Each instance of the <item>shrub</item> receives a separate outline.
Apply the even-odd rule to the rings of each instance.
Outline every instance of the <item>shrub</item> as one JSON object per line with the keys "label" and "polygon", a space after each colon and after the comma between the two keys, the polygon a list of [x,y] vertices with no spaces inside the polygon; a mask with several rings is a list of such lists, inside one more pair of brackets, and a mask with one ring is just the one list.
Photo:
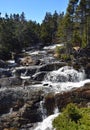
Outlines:
{"label": "shrub", "polygon": [[62,113],[57,117],[54,119],[53,123],[53,127],[57,128],[55,129],[58,130],[90,130],[90,108],[80,108],[80,109],[76,106],[74,104],[71,104],[67,105],[66,109],[64,109]]}
{"label": "shrub", "polygon": [[65,53],[65,49],[66,50],[64,46],[56,46],[55,52],[58,56],[59,59],[61,55],[61,54]]}
{"label": "shrub", "polygon": [[72,60],[73,58],[73,56],[68,54],[61,54],[61,59],[65,61]]}
{"label": "shrub", "polygon": [[73,55],[71,55],[68,53],[66,53],[66,49],[67,50],[65,46],[56,46],[55,53],[57,57],[58,58],[65,61],[70,60],[74,59],[73,58]]}

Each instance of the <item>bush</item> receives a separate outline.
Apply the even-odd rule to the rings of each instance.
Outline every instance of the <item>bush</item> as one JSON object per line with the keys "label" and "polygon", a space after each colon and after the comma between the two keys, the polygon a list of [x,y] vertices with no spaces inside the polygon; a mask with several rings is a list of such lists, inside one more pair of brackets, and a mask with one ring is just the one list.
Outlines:
{"label": "bush", "polygon": [[58,58],[65,61],[72,60],[73,59],[73,55],[71,55],[68,53],[66,53],[66,47],[64,46],[56,46],[55,53],[57,57]]}
{"label": "bush", "polygon": [[61,59],[65,61],[72,60],[73,58],[73,56],[68,54],[61,54]]}
{"label": "bush", "polygon": [[80,108],[80,109],[76,106],[74,104],[71,104],[67,105],[66,109],[64,109],[62,113],[57,117],[54,119],[53,123],[53,127],[57,128],[55,129],[58,130],[90,130],[90,108]]}
{"label": "bush", "polygon": [[61,54],[65,53],[65,49],[66,50],[64,46],[56,46],[55,52],[58,56],[59,59],[61,55]]}

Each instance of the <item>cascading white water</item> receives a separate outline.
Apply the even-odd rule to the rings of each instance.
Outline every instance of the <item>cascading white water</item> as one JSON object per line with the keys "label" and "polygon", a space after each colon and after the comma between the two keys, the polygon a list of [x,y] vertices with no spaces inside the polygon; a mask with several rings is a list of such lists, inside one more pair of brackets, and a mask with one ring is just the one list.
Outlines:
{"label": "cascading white water", "polygon": [[[64,66],[66,67],[63,67],[55,71],[49,72],[48,75],[47,73],[43,82],[43,84],[48,84],[47,88],[48,87],[50,87],[52,91],[53,90],[55,92],[60,92],[69,90],[73,88],[74,87],[80,87],[84,85],[84,84],[89,82],[90,84],[90,79],[85,79],[86,75],[85,77],[85,73],[83,69],[82,69],[79,71],[76,70],[72,67]],[[57,116],[59,115],[58,107],[56,107],[54,111],[54,113],[55,114],[51,115],[45,119],[44,118],[43,122],[39,123],[37,127],[33,130],[53,130],[52,124],[52,120]]]}
{"label": "cascading white water", "polygon": [[55,114],[59,113],[59,110],[57,106],[54,111],[54,115]]}
{"label": "cascading white water", "polygon": [[46,117],[46,109],[44,107],[44,100],[40,101],[40,108],[42,116],[43,121]]}
{"label": "cascading white water", "polygon": [[38,126],[33,130],[53,130],[52,122],[56,116],[57,117],[59,114],[60,113],[56,113],[52,115],[51,115],[45,119],[44,118],[43,122],[39,123]]}
{"label": "cascading white water", "polygon": [[81,70],[79,73],[77,70],[73,69],[73,67],[72,67],[67,66],[63,67],[55,71],[53,71],[47,74],[45,78],[45,81],[50,81],[54,83],[59,82],[77,82],[81,81],[85,79],[85,74],[84,70]]}
{"label": "cascading white water", "polygon": [[49,72],[45,77],[44,82],[43,80],[43,84],[48,84],[48,88],[49,86],[54,92],[58,92],[70,90],[70,89],[78,87],[83,86],[85,83],[90,82],[90,80],[85,80],[85,71],[82,69],[78,71],[76,70],[72,67],[68,66],[65,66],[57,70]]}

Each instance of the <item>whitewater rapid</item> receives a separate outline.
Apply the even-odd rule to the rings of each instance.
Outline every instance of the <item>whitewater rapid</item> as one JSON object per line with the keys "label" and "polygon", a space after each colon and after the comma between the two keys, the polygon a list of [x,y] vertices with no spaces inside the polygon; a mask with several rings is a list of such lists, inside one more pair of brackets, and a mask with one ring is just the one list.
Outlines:
{"label": "whitewater rapid", "polygon": [[[33,89],[34,90],[35,88],[35,92],[37,90],[43,90],[45,94],[49,93],[50,92],[58,93],[67,91],[71,90],[75,88],[78,88],[85,85],[86,83],[90,83],[90,79],[86,79],[86,75],[84,69],[82,68],[79,70],[78,71],[76,70],[72,67],[68,66],[63,66],[65,67],[62,67],[57,70],[52,71],[47,73],[45,76],[43,81],[38,84],[32,84],[28,86],[24,87],[20,86],[21,87],[12,88],[8,88],[9,89],[8,90],[12,91],[10,90],[17,92],[22,90],[23,92],[27,92],[28,94],[28,98],[30,93],[28,93],[29,91]],[[38,124],[35,129],[34,127],[32,130],[54,130],[52,124],[53,119],[57,116],[59,115],[59,111],[57,105],[53,113],[54,114],[47,117],[47,112],[44,108],[43,103],[44,105],[44,101],[41,101],[40,104],[40,110],[42,114],[42,117],[43,121],[36,124]],[[21,77],[24,81],[25,80],[30,78],[30,76],[27,76],[27,68],[25,72],[26,73],[21,74],[20,79]],[[1,87],[0,91],[6,91],[7,89],[7,88],[2,88]],[[11,107],[9,114],[13,113],[12,112],[12,109]],[[31,128],[29,129],[31,130]],[[37,75],[37,72],[36,73]]]}
{"label": "whitewater rapid", "polygon": [[57,70],[53,71],[50,72],[45,75],[45,78],[43,82],[41,83],[46,84],[47,84],[49,88],[50,87],[54,92],[58,93],[57,92],[67,91],[72,89],[73,88],[77,88],[85,85],[85,84],[90,82],[90,79],[86,79],[86,75],[84,70],[83,69],[83,68],[78,71],[76,70],[72,67],[68,66],[65,66]]}
{"label": "whitewater rapid", "polygon": [[[83,68],[78,71],[76,70],[72,67],[68,66],[65,66],[57,70],[53,71],[50,72],[46,74],[43,82],[42,82],[45,86],[45,84],[49,85],[46,87],[50,87],[52,91],[53,90],[56,93],[63,92],[61,91],[66,91],[70,90],[74,88],[78,88],[85,85],[86,83],[90,83],[90,79],[86,79],[86,75],[84,70],[83,69]],[[38,126],[33,130],[54,130],[53,126],[52,125],[52,121],[55,120],[53,119],[59,115],[59,113],[58,108],[56,108],[53,115],[51,115],[46,118],[40,123],[38,123]]]}
{"label": "whitewater rapid", "polygon": [[57,117],[59,114],[60,113],[55,113],[55,114],[48,116],[45,120],[44,118],[43,122],[37,124],[39,125],[33,130],[53,130],[52,122],[56,116]]}

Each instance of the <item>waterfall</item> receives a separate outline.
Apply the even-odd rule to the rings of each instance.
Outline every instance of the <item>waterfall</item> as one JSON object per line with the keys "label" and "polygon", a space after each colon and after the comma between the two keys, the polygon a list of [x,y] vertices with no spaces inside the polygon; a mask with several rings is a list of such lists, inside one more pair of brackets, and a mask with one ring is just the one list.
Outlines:
{"label": "waterfall", "polygon": [[[52,88],[54,92],[58,92],[65,91],[72,89],[74,87],[79,87],[84,85],[85,83],[90,82],[90,80],[85,80],[85,73],[83,69],[82,69],[78,71],[73,68],[74,67],[72,67],[67,66],[63,67],[57,70],[53,71],[50,72],[45,75],[45,80],[44,78],[43,85],[44,83],[49,85],[47,86],[51,88],[52,91]],[[43,120],[44,119],[41,123],[38,123],[38,126],[33,130],[53,130],[52,122],[55,117],[59,115],[59,110],[57,104],[55,104],[55,109],[54,107],[53,115],[51,115],[46,118],[44,116]],[[42,101],[40,104],[41,106],[42,114],[44,114],[43,103]]]}
{"label": "waterfall", "polygon": [[45,108],[44,107],[44,102],[46,101],[42,100],[44,101],[40,101],[40,109],[42,116],[42,120],[43,120],[47,117],[46,114],[47,113]]}
{"label": "waterfall", "polygon": [[55,71],[50,72],[46,75],[45,80],[46,81],[50,81],[54,83],[57,82],[77,82],[81,81],[85,79],[85,73],[83,69],[78,72],[77,70],[73,69],[73,67],[66,66],[64,67],[63,67]]}
{"label": "waterfall", "polygon": [[54,92],[58,92],[65,91],[72,89],[74,87],[79,87],[84,85],[85,83],[85,76],[86,78],[85,73],[86,72],[82,69],[78,71],[73,68],[74,67],[67,66],[65,66],[57,70],[53,71],[50,72],[45,75],[45,80],[44,78],[43,84],[46,84],[47,83]]}
{"label": "waterfall", "polygon": [[52,122],[54,119],[56,117],[60,114],[58,113],[51,115],[47,117],[47,118],[43,120],[44,121],[38,124],[38,126],[33,130],[53,130]]}
{"label": "waterfall", "polygon": [[60,113],[59,112],[59,110],[57,106],[54,110],[54,114]]}
{"label": "waterfall", "polygon": [[43,121],[39,123],[38,124],[36,128],[33,130],[52,130],[53,129],[52,122],[56,116],[57,117],[59,114],[59,110],[57,104],[55,104],[55,107],[52,115],[49,115],[47,118],[47,111],[44,106],[45,100],[44,98],[43,101],[40,102],[40,108],[42,115],[42,117]]}
{"label": "waterfall", "polygon": [[9,114],[12,114],[13,110],[13,108],[10,108]]}

